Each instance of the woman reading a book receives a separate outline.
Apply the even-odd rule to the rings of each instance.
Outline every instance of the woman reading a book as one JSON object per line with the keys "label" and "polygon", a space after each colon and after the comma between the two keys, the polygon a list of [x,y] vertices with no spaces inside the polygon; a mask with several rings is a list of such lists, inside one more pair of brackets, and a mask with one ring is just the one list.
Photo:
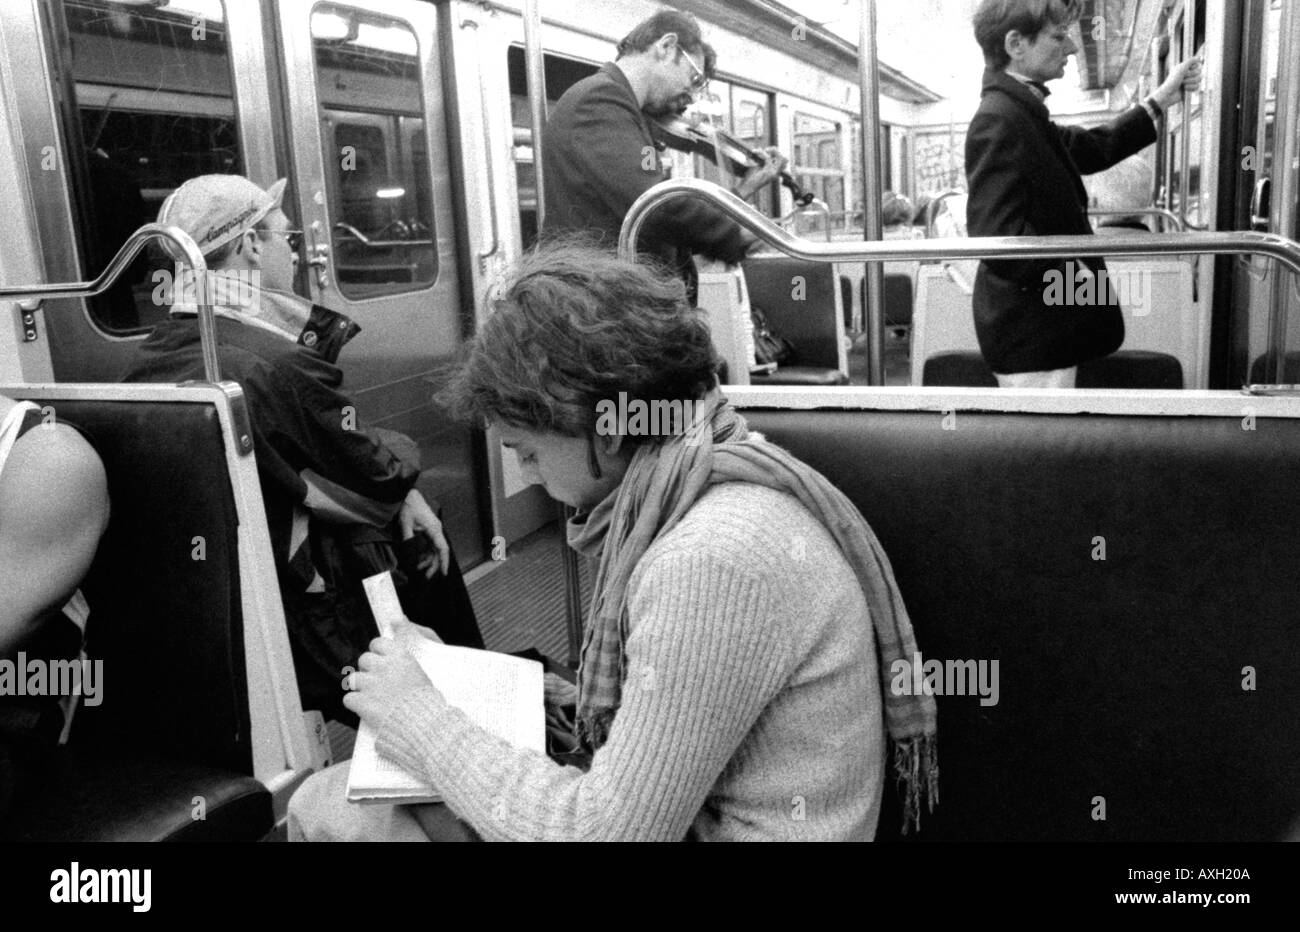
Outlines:
{"label": "woman reading a book", "polygon": [[[716,388],[717,361],[705,322],[687,303],[681,282],[604,253],[561,245],[531,254],[496,291],[491,313],[446,392],[447,407],[494,425],[528,477],[580,513],[568,528],[569,544],[599,563],[576,691],[577,739],[591,754],[589,767],[565,766],[491,736],[446,701],[402,645],[410,630],[376,641],[361,661],[345,703],[377,731],[378,751],[436,787],[450,809],[486,839],[593,840],[872,839],[880,811],[888,732],[909,823],[918,821],[923,798],[936,792],[934,700],[887,691],[893,661],[913,658],[916,643],[887,559],[855,507],[819,473],[753,433]],[[293,838],[418,837],[444,807],[350,807],[326,773],[310,779],[289,806]]]}

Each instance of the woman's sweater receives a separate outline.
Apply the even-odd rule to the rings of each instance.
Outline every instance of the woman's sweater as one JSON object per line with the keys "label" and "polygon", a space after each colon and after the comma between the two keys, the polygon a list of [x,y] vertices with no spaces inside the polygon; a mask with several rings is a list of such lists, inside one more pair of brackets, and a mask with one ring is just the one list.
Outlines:
{"label": "woman's sweater", "polygon": [[679,524],[655,542],[635,569],[630,584],[626,682],[612,732],[586,772],[513,747],[471,724],[431,686],[414,692],[395,709],[379,734],[379,750],[414,773],[427,775],[453,810],[487,839],[628,840],[871,839],[875,834],[882,789],[885,743],[876,652],[866,604],[852,571],[827,531],[791,496],[752,484],[728,483],[708,490]]}

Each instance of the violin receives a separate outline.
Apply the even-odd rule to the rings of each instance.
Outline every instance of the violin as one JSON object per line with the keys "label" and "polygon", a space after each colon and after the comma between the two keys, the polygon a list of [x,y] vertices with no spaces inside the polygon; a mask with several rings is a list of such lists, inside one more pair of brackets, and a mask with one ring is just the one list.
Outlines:
{"label": "violin", "polygon": [[[765,160],[752,148],[719,128],[711,126],[706,131],[681,118],[652,123],[652,129],[658,143],[674,150],[701,155],[735,175],[742,175],[751,169],[762,165]],[[814,200],[814,194],[804,190],[790,174],[783,170],[779,177],[780,182],[790,191],[797,207],[806,207]]]}

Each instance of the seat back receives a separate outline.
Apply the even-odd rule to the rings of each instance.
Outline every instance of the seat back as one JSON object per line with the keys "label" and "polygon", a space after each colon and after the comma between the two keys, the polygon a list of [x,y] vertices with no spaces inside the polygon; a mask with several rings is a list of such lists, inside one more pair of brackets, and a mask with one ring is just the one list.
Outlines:
{"label": "seat back", "polygon": [[772,330],[792,343],[796,351],[795,365],[805,367],[818,367],[848,372],[842,337],[844,333],[839,288],[833,266],[829,263],[812,262],[782,257],[747,259],[742,263],[751,304],[763,311]]}
{"label": "seat back", "polygon": [[245,670],[236,510],[218,411],[211,404],[40,398],[59,420],[74,424],[88,436],[105,465],[111,505],[110,523],[82,588],[90,607],[87,650],[91,658],[103,660],[102,704],[78,710],[71,741],[165,754],[172,759],[252,774],[249,709]]}
{"label": "seat back", "polygon": [[[1284,370],[1283,377],[1285,384],[1295,384],[1300,381],[1300,352],[1290,351],[1285,354],[1283,365]],[[1248,379],[1251,384],[1261,384],[1268,383],[1271,377],[1267,374],[1267,357],[1262,355],[1255,358],[1250,367]]]}
{"label": "seat back", "polygon": [[[967,412],[743,409],[750,425],[827,475],[858,506],[887,551],[926,658],[999,662],[999,695],[992,706],[971,695],[942,695],[938,700],[942,804],[922,819],[922,839],[1053,840],[1269,840],[1287,835],[1300,815],[1300,745],[1300,639],[1297,635],[1294,582],[1300,575],[1294,532],[1300,521],[1294,466],[1300,458],[1300,418],[1260,417],[1253,431],[1227,403],[1222,416]],[[896,836],[899,817],[888,790],[880,837]]]}
{"label": "seat back", "polygon": [[883,279],[884,307],[885,325],[892,327],[910,327],[913,319],[913,285],[911,276],[902,274],[886,274]]}
{"label": "seat back", "polygon": [[[1121,350],[1108,356],[1088,361],[1078,366],[1076,387],[1082,389],[1159,389],[1178,390],[1184,387],[1183,371],[1178,359],[1171,355],[1152,351]],[[997,380],[980,353],[967,351],[934,354],[925,360],[922,379],[923,386],[970,387],[997,387]]]}

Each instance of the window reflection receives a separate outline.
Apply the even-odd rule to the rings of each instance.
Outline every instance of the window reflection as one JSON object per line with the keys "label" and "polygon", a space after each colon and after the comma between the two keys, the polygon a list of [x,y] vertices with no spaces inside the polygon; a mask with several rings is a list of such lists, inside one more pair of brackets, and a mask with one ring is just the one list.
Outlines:
{"label": "window reflection", "polygon": [[[72,99],[65,113],[70,167],[84,275],[90,279],[101,272],[132,232],[155,218],[163,200],[186,179],[205,173],[241,173],[227,34],[221,0],[181,0],[159,8],[93,0],[67,0],[56,7],[70,38]],[[88,303],[93,321],[111,332],[134,332],[153,325],[165,315],[166,307],[154,299],[153,270],[171,267],[161,253],[141,254],[109,291]]]}

